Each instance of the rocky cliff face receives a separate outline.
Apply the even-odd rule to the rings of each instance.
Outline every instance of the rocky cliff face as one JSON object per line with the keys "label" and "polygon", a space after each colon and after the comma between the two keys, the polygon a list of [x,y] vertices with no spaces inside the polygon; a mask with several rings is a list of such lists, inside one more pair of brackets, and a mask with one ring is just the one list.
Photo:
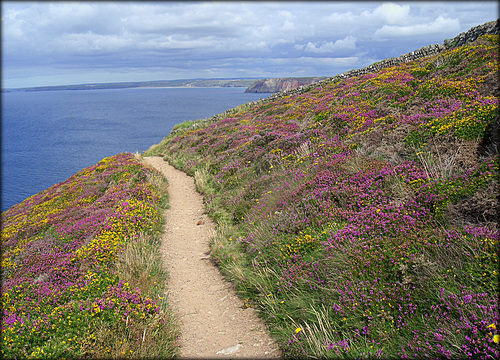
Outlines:
{"label": "rocky cliff face", "polygon": [[247,88],[245,92],[248,93],[273,93],[291,90],[299,87],[308,85],[315,82],[327,79],[327,77],[305,77],[303,78],[279,78],[265,79],[259,80],[254,83]]}

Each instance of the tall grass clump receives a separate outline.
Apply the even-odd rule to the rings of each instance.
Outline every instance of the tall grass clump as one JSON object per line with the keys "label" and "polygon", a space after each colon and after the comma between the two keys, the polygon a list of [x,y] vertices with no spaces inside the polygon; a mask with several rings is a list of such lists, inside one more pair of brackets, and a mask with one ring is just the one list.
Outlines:
{"label": "tall grass clump", "polygon": [[161,155],[173,165],[196,177],[199,190],[204,193],[208,213],[217,221],[221,230],[212,243],[212,259],[235,285],[246,305],[257,309],[280,344],[284,355],[293,358],[462,358],[487,359],[500,357],[499,313],[497,292],[499,239],[497,224],[499,156],[494,136],[498,125],[498,100],[496,91],[498,71],[498,36],[485,36],[473,43],[426,58],[316,87],[303,94],[274,99],[226,117],[216,123],[171,134],[162,142]]}
{"label": "tall grass clump", "polygon": [[130,154],[121,154],[107,158],[75,174],[67,180],[36,194],[2,213],[2,330],[1,351],[4,358],[127,358],[174,357],[177,353],[178,324],[166,302],[165,289],[166,274],[159,257],[159,234],[162,228],[161,207],[166,205],[166,185],[161,175],[143,165]]}

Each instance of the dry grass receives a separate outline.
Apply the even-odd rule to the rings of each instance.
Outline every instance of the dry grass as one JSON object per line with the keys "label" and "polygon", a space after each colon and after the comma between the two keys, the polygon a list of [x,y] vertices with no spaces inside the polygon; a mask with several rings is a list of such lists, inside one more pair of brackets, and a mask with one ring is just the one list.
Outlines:
{"label": "dry grass", "polygon": [[146,293],[157,292],[157,289],[166,275],[163,270],[158,251],[152,244],[152,240],[145,235],[141,235],[135,240],[131,239],[127,243],[123,252],[119,254],[117,265],[117,273],[120,279],[130,284],[132,288],[139,288],[142,293]]}
{"label": "dry grass", "polygon": [[211,176],[208,170],[208,167],[203,167],[203,168],[196,170],[194,174],[194,177],[196,189],[199,193],[204,194],[209,194],[211,188],[209,185],[209,180]]}
{"label": "dry grass", "polygon": [[313,358],[324,358],[332,356],[332,350],[335,354],[338,357],[345,354],[345,350],[334,346],[333,350],[328,348],[329,341],[338,338],[337,334],[339,330],[336,326],[336,324],[330,320],[329,309],[322,305],[320,309],[316,309],[312,306],[309,311],[313,314],[316,319],[312,322],[305,322],[297,323],[293,318],[289,317],[289,318],[296,330],[296,332],[307,345],[309,349],[309,354],[313,356]]}
{"label": "dry grass", "polygon": [[432,152],[421,150],[419,151],[415,148],[415,153],[417,157],[422,165],[425,171],[426,175],[428,179],[437,180],[445,180],[453,174],[456,162],[455,163],[455,158],[457,153],[451,155],[447,157],[441,157],[439,151],[435,157]]}
{"label": "dry grass", "polygon": [[148,180],[147,178],[148,183],[154,186],[160,192],[161,196],[161,203],[159,204],[154,204],[155,206],[158,205],[168,208],[168,182],[166,178],[162,176],[159,172],[153,171],[148,176]]}
{"label": "dry grass", "polygon": [[143,159],[142,155],[138,152],[136,151],[134,154],[134,158],[139,161],[141,161]]}
{"label": "dry grass", "polygon": [[224,255],[231,255],[231,260],[226,263],[224,267],[224,275],[228,277],[233,281],[236,279],[240,281],[245,278],[245,273],[244,268],[241,264],[244,260],[243,254],[237,249],[238,245],[238,237],[235,232],[236,230],[235,226],[225,219],[219,219],[214,236],[213,235],[210,241],[210,246],[212,259],[220,257]]}
{"label": "dry grass", "polygon": [[295,156],[299,159],[302,159],[307,157],[310,156],[313,151],[312,147],[309,141],[305,141],[307,142],[302,143],[297,150],[294,151]]}
{"label": "dry grass", "polygon": [[[129,322],[126,330],[117,333],[117,329],[102,321],[92,340],[86,342],[86,344],[92,352],[96,358],[116,359],[131,358],[135,359],[154,358],[175,358],[177,355],[177,325],[173,323],[162,324],[160,315],[156,315],[153,319],[149,319],[147,322],[141,321]],[[171,313],[169,319],[174,319]]]}
{"label": "dry grass", "polygon": [[497,231],[498,221],[498,216],[500,213],[499,198],[498,194],[500,193],[497,181],[493,181],[486,186],[486,188],[480,189],[471,196],[463,199],[453,204],[449,204],[446,213],[450,223],[456,226],[461,226],[470,225],[477,226],[479,225],[484,226],[493,232]]}
{"label": "dry grass", "polygon": [[414,197],[415,192],[404,180],[397,176],[392,176],[388,182],[388,186],[391,192],[393,201],[398,205],[404,203],[410,199]]}
{"label": "dry grass", "polygon": [[478,163],[478,147],[479,139],[475,140],[456,139],[449,135],[439,136],[439,140],[430,137],[421,149],[414,148],[415,154],[422,165],[429,179],[440,181],[448,179],[451,175],[459,173],[470,168]]}

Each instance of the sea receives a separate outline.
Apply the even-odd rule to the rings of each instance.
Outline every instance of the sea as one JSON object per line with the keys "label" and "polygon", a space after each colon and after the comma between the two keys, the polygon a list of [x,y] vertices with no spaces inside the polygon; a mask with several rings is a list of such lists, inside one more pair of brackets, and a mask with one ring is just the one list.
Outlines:
{"label": "sea", "polygon": [[141,153],[167,136],[176,124],[189,120],[204,119],[244,103],[266,97],[266,94],[244,93],[245,88],[236,87],[218,88],[147,88],[80,90],[36,91],[2,91],[1,98],[1,212],[39,192],[67,179],[75,173],[98,162],[104,158],[124,152]]}

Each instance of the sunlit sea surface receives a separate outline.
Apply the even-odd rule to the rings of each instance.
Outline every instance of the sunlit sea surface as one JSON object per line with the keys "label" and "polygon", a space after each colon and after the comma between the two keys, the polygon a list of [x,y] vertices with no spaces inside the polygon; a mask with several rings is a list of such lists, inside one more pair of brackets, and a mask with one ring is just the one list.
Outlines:
{"label": "sunlit sea surface", "polygon": [[266,97],[266,94],[244,93],[245,88],[143,88],[137,89],[81,90],[22,92],[2,92],[1,155],[1,207],[2,211],[36,193],[65,180],[78,171],[94,164],[106,157],[123,152],[141,152],[158,143],[169,134],[175,124],[188,120],[206,118],[244,103]]}

